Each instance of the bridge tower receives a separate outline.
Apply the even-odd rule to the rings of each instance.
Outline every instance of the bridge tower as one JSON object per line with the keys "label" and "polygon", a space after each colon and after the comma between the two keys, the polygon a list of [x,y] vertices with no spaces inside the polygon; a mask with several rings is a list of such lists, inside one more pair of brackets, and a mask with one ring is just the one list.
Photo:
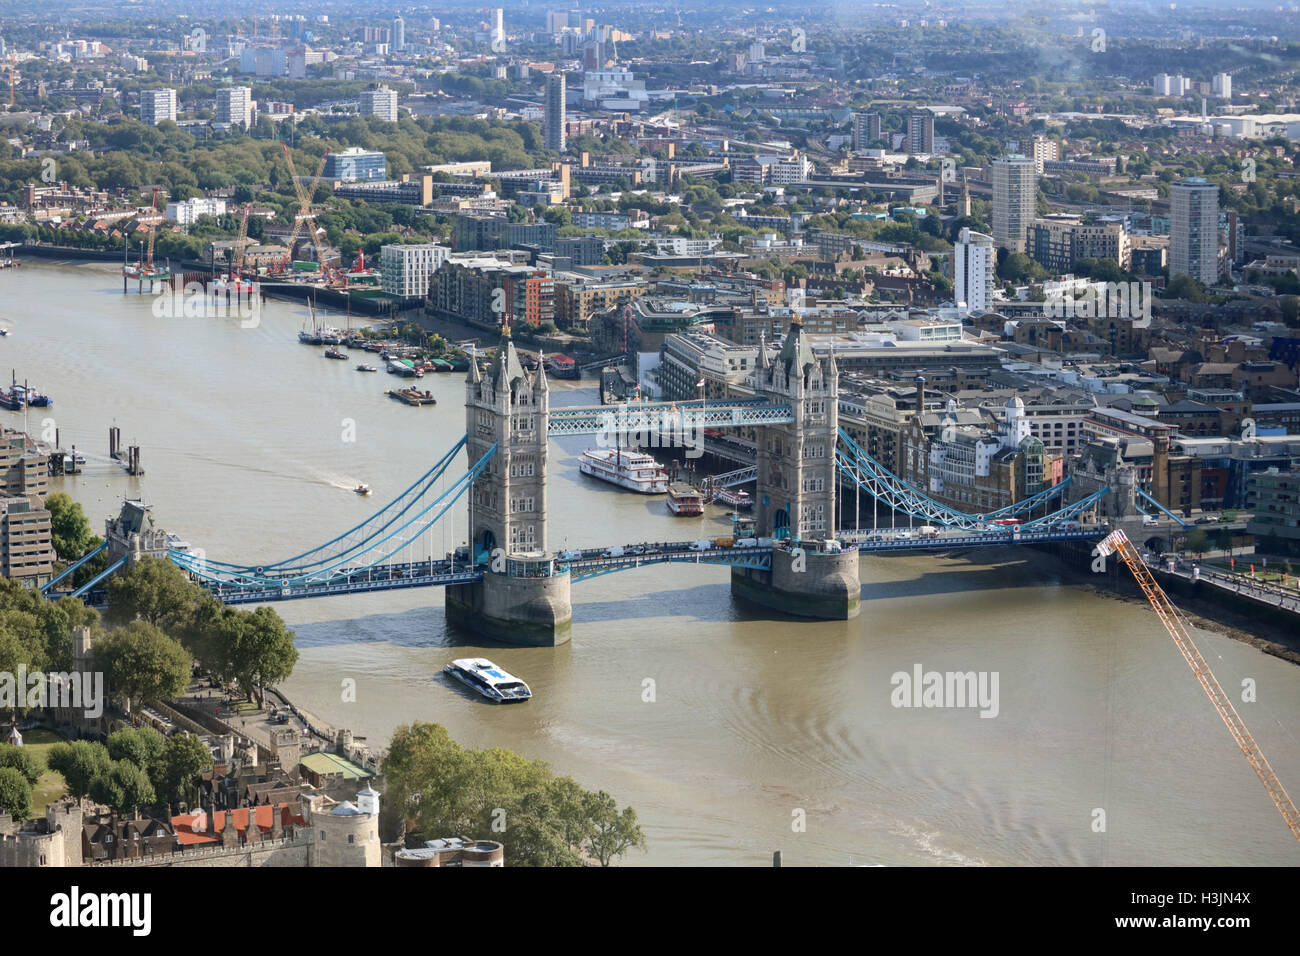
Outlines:
{"label": "bridge tower", "polygon": [[467,450],[471,467],[495,444],[498,449],[470,490],[470,542],[474,561],[485,569],[483,581],[448,587],[446,596],[447,618],[453,623],[507,643],[550,646],[569,640],[571,614],[569,574],[553,574],[552,556],[546,551],[546,469],[548,445],[549,391],[543,364],[531,375],[524,369],[508,333],[485,373],[472,361],[466,380]]}
{"label": "bridge tower", "polygon": [[825,543],[835,538],[837,490],[835,451],[838,434],[838,369],[833,354],[825,361],[817,359],[800,323],[793,323],[779,352],[773,359],[761,347],[754,379],[757,393],[774,404],[788,404],[793,411],[793,423],[762,426],[757,435],[755,522],[758,535],[776,540],[771,571],[732,568],[732,589],[738,596],[788,613],[815,618],[844,619],[855,617],[859,611],[860,585],[857,550],[837,551]]}

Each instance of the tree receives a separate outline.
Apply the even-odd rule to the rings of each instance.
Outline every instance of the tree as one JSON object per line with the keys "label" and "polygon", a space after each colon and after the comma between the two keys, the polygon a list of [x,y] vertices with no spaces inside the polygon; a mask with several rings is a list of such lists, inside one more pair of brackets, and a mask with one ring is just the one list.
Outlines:
{"label": "tree", "polygon": [[133,816],[139,807],[151,804],[156,800],[155,791],[146,773],[132,762],[121,760],[112,763],[110,767],[96,776],[91,782],[89,794],[93,800],[106,805],[120,816],[125,817]]}
{"label": "tree", "polygon": [[239,612],[239,626],[235,632],[235,642],[229,653],[230,669],[244,690],[255,696],[260,707],[263,700],[263,687],[287,679],[297,661],[298,653],[293,644],[293,632],[286,629],[284,622],[272,608],[260,607],[252,612]]}
{"label": "tree", "polygon": [[162,734],[150,727],[142,727],[137,729],[125,728],[114,732],[108,736],[106,744],[109,757],[115,761],[128,760],[144,771],[156,788],[164,776],[164,756],[167,740]]}
{"label": "tree", "polygon": [[106,749],[103,745],[86,741],[77,741],[70,743],[55,743],[47,754],[48,767],[63,776],[68,791],[79,800],[90,793],[90,786],[95,777],[109,768],[111,762]]}
{"label": "tree", "polygon": [[40,754],[27,747],[5,744],[0,746],[0,767],[12,768],[20,772],[30,785],[35,785],[46,768]]}
{"label": "tree", "polygon": [[95,666],[104,673],[106,682],[112,691],[128,698],[128,710],[130,700],[169,699],[178,696],[185,688],[191,673],[191,655],[178,643],[152,624],[141,620],[134,621],[110,633],[94,647]]}
{"label": "tree", "polygon": [[62,560],[71,562],[81,557],[93,546],[95,539],[89,522],[80,505],[64,492],[56,492],[46,496],[45,505],[50,514],[52,544],[57,555]]}
{"label": "tree", "polygon": [[593,826],[584,846],[602,867],[607,867],[617,857],[622,855],[632,848],[645,849],[646,843],[644,835],[637,823],[635,811],[630,807],[625,807],[620,814],[615,799],[603,791],[588,797],[586,813]]}
{"label": "tree", "polygon": [[32,818],[33,814],[31,785],[21,772],[14,767],[0,767],[0,809],[9,812],[15,821],[24,821]]}
{"label": "tree", "polygon": [[1197,529],[1189,533],[1185,539],[1184,548],[1186,551],[1195,552],[1199,555],[1203,555],[1205,551],[1209,550],[1210,542],[1209,538],[1205,531]]}
{"label": "tree", "polygon": [[139,619],[157,627],[169,630],[183,626],[198,600],[203,589],[194,584],[179,567],[169,561],[146,557],[130,566],[127,570],[110,578],[107,585],[108,609],[105,616],[110,625],[125,624]]}
{"label": "tree", "polygon": [[163,771],[161,792],[168,796],[179,795],[187,799],[195,789],[195,780],[203,773],[212,769],[213,763],[211,752],[199,737],[186,733],[177,733],[168,737],[162,759]]}

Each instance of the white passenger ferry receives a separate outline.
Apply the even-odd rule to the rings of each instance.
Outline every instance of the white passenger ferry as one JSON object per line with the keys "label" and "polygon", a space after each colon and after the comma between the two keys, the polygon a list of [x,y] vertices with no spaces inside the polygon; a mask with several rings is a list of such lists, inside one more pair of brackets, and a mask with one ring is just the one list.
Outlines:
{"label": "white passenger ferry", "polygon": [[511,702],[528,700],[531,696],[531,691],[527,684],[486,659],[457,659],[444,667],[444,672],[494,702]]}
{"label": "white passenger ferry", "polygon": [[583,473],[640,493],[651,494],[664,493],[668,490],[669,477],[660,464],[648,454],[618,449],[588,449],[580,459],[580,469]]}

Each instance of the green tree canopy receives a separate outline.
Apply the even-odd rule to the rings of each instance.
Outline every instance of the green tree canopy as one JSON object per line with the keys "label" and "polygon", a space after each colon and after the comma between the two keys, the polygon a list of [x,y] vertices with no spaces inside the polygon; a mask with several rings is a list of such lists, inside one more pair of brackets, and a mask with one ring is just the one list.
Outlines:
{"label": "green tree canopy", "polygon": [[4,765],[0,770],[0,809],[9,812],[15,821],[24,821],[32,818],[33,814],[31,785],[20,770]]}
{"label": "green tree canopy", "polygon": [[48,768],[61,774],[70,793],[79,799],[89,795],[91,783],[100,773],[109,770],[111,760],[104,745],[85,741],[76,741],[69,743],[61,742],[53,745],[47,753]]}
{"label": "green tree canopy", "polygon": [[0,746],[0,767],[9,767],[19,771],[31,785],[35,785],[46,768],[45,763],[40,754],[29,747],[4,744]]}
{"label": "green tree canopy", "polygon": [[169,637],[155,626],[139,619],[113,631],[94,646],[95,666],[104,673],[106,682],[111,691],[136,702],[152,699],[167,699],[177,696],[184,690],[191,673],[191,655],[175,640]]}
{"label": "green tree canopy", "polygon": [[79,558],[96,543],[90,524],[79,504],[64,492],[53,492],[45,498],[46,509],[50,512],[52,541],[55,552],[61,560],[70,562]]}

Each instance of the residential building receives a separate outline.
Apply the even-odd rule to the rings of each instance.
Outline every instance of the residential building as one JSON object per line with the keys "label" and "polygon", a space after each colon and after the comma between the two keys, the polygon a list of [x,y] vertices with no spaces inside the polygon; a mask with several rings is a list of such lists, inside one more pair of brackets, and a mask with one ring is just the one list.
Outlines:
{"label": "residential building", "polygon": [[44,508],[40,498],[33,496],[0,498],[0,576],[36,585],[46,584],[52,575],[55,556],[52,544],[51,513]]}
{"label": "residential building", "polygon": [[908,153],[930,155],[934,153],[934,117],[932,113],[927,112],[918,114],[909,114],[907,121],[907,132],[906,145]]}
{"label": "residential building", "polygon": [[1171,278],[1180,275],[1189,275],[1206,285],[1216,284],[1219,276],[1219,246],[1218,185],[1200,177],[1193,177],[1171,186],[1171,208],[1169,273]]}
{"label": "residential building", "polygon": [[1044,137],[1035,137],[1032,143],[1032,155],[1035,162],[1035,170],[1038,175],[1042,175],[1044,171],[1044,163],[1052,161],[1057,161],[1060,157],[1060,141]]}
{"label": "residential building", "polygon": [[219,88],[216,93],[216,123],[232,126],[239,125],[247,128],[252,125],[253,112],[251,88],[242,86]]}
{"label": "residential building", "polygon": [[963,227],[953,253],[954,279],[954,300],[959,308],[969,312],[981,313],[992,309],[995,285],[996,247],[993,237]]}
{"label": "residential building", "polygon": [[868,144],[882,138],[882,118],[880,113],[872,112],[860,112],[853,115],[852,146],[853,150],[863,150],[868,148]]}
{"label": "residential building", "polygon": [[544,109],[544,140],[547,149],[562,154],[566,148],[565,136],[566,84],[565,74],[559,69],[547,76]]}
{"label": "residential building", "polygon": [[1024,252],[1027,230],[1035,216],[1037,195],[1037,178],[1034,159],[1020,155],[1012,155],[994,160],[992,164],[993,188],[993,237],[998,246],[1013,252]]}
{"label": "residential building", "polygon": [[451,252],[450,248],[434,243],[381,246],[380,265],[383,291],[390,296],[403,299],[427,299],[433,274]]}
{"label": "residential building", "polygon": [[1225,73],[1218,73],[1213,76],[1212,81],[1212,91],[1214,96],[1223,99],[1228,100],[1232,100],[1232,75]]}
{"label": "residential building", "polygon": [[177,116],[177,105],[176,90],[168,88],[145,90],[140,92],[140,114],[141,122],[150,126],[156,126],[165,121],[175,121]]}
{"label": "residential building", "polygon": [[203,216],[217,216],[224,215],[227,207],[225,199],[193,198],[187,200],[167,203],[165,207],[165,218],[180,225],[191,225]]}
{"label": "residential building", "polygon": [[394,52],[405,52],[406,48],[405,33],[405,25],[402,17],[399,15],[393,19],[390,36],[391,36],[391,45]]}
{"label": "residential building", "polygon": [[388,122],[396,122],[398,118],[398,91],[382,86],[360,92],[359,101],[360,106],[359,111],[361,116],[373,116]]}

